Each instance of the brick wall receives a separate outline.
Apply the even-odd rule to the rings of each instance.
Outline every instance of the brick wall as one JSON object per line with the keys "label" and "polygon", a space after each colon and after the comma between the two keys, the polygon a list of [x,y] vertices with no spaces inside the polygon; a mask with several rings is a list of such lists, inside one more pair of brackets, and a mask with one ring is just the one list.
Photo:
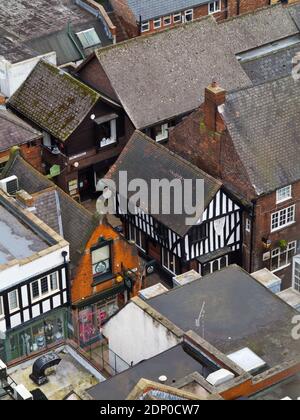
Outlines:
{"label": "brick wall", "polygon": [[[114,231],[111,227],[105,224],[101,224],[93,233],[86,247],[85,253],[81,260],[74,278],[72,281],[72,291],[71,289],[72,302],[74,303],[98,293],[108,290],[117,284],[115,279],[103,283],[95,287],[92,287],[93,278],[91,252],[91,248],[97,244],[100,237],[103,237],[108,240],[113,240],[112,251],[112,255],[113,273],[116,274],[121,271],[122,262],[127,269],[140,268],[140,261],[135,247],[131,245],[126,241],[121,238],[119,234]],[[136,283],[133,295],[136,296],[141,287],[141,283]]]}
{"label": "brick wall", "polygon": [[257,9],[270,5],[270,0],[228,0],[228,17],[238,16],[236,15],[241,14],[242,14],[254,11]]}
{"label": "brick wall", "polygon": [[[29,144],[19,145],[22,157],[37,170],[43,173],[42,158],[41,140],[37,140],[34,144]],[[8,150],[0,153],[0,159],[1,161],[8,160],[10,156],[10,150]]]}

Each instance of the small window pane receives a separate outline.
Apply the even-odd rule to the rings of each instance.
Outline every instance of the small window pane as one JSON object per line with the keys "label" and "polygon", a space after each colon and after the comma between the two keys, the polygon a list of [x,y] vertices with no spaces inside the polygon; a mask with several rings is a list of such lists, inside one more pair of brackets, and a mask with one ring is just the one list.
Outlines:
{"label": "small window pane", "polygon": [[4,313],[3,304],[3,299],[4,298],[0,297],[0,318],[3,317]]}
{"label": "small window pane", "polygon": [[97,33],[94,28],[91,28],[91,29],[77,33],[77,35],[84,49],[87,48],[92,47],[96,45],[101,44],[101,42]]}
{"label": "small window pane", "polygon": [[40,282],[36,281],[34,282],[33,282],[31,286],[32,292],[32,298],[34,299],[39,297],[39,283]]}
{"label": "small window pane", "polygon": [[54,273],[50,275],[50,283],[51,291],[54,291],[58,289],[58,282],[57,273]]}
{"label": "small window pane", "polygon": [[14,310],[18,309],[18,297],[16,289],[15,291],[13,291],[8,294],[8,298],[9,302],[10,311],[14,311]]}
{"label": "small window pane", "polygon": [[48,293],[49,291],[48,278],[46,277],[42,279],[41,280],[41,292],[43,295]]}

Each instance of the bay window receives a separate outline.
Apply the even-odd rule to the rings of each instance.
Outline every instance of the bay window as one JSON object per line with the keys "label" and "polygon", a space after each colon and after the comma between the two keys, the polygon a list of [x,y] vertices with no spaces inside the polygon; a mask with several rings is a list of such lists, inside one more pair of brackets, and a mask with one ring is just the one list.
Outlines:
{"label": "bay window", "polygon": [[297,247],[297,243],[298,242],[294,241],[288,244],[286,249],[277,248],[271,251],[271,271],[277,271],[282,269],[290,265],[292,261],[294,256],[296,255]]}

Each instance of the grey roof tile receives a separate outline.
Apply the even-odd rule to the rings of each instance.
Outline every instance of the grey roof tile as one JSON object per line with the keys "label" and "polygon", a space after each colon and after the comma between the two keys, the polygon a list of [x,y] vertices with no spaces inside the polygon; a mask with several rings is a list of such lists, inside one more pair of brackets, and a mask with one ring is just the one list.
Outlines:
{"label": "grey roof tile", "polygon": [[41,59],[26,80],[10,99],[8,105],[13,108],[29,120],[38,125],[41,129],[45,130],[61,141],[66,141],[84,119],[100,97],[99,94],[65,72],[46,62]]}
{"label": "grey roof tile", "polygon": [[12,146],[20,145],[39,139],[42,135],[38,131],[34,129],[29,125],[9,111],[0,109],[0,151],[5,151],[9,150]]}
{"label": "grey roof tile", "polygon": [[138,22],[141,16],[141,20],[146,20],[161,16],[170,14],[179,11],[200,5],[209,3],[209,0],[147,0],[126,0],[129,6],[133,12]]}
{"label": "grey roof tile", "polygon": [[[166,179],[170,181],[176,179],[193,181],[193,197],[196,197],[195,189],[196,185],[195,182],[197,179],[204,180],[205,184],[203,209],[204,210],[222,186],[221,182],[213,178],[190,163],[179,156],[174,154],[165,147],[158,144],[137,130],[125,147],[122,153],[107,175],[107,178],[114,181],[119,190],[119,171],[127,171],[127,177],[129,182],[135,179],[140,179],[145,180],[149,189],[153,179],[158,180],[162,180]],[[152,214],[156,219],[182,237],[192,228],[185,223],[188,216],[184,211],[180,214],[175,214],[171,210],[171,214],[155,214],[151,213],[152,203],[150,194],[148,198],[148,203],[140,203],[140,208],[148,214]],[[171,209],[175,207],[171,197]],[[132,196],[129,191],[128,198]]]}
{"label": "grey roof tile", "polygon": [[211,83],[212,79],[216,79],[228,90],[251,85],[251,82],[236,59],[229,42],[223,35],[220,27],[213,18],[209,17],[200,21],[184,25],[145,37],[141,37],[113,46],[97,50],[97,56],[107,75],[116,93],[136,128],[140,129],[191,111],[199,106],[203,101],[203,94],[205,87]]}
{"label": "grey roof tile", "polygon": [[300,167],[299,163],[300,149],[300,81],[296,82],[291,76],[249,88],[230,93],[227,98],[223,111],[226,124],[237,151],[248,173],[250,179],[258,195],[271,192],[277,189],[291,184],[300,180]]}

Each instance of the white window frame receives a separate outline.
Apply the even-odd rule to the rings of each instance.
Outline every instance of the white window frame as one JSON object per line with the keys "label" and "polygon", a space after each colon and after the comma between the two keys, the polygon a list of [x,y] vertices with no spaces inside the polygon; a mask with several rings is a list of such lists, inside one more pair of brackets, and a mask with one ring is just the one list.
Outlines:
{"label": "white window frame", "polygon": [[[289,259],[289,253],[294,250],[294,256],[296,255],[297,249],[297,241],[294,241],[290,242],[285,250],[281,250],[280,248],[273,249],[271,253],[271,267],[272,273],[274,273],[282,270],[290,266],[293,260],[293,257],[290,262]],[[273,269],[272,264],[273,266],[273,259],[274,259],[277,258],[278,260],[277,268]],[[284,262],[281,264],[282,260]]]}
{"label": "white window frame", "polygon": [[[48,297],[58,293],[60,290],[59,280],[59,276],[58,272],[54,272],[47,276],[42,277],[32,282],[31,281],[30,287],[31,299],[33,303],[37,302],[44,299],[48,298]],[[42,290],[41,283],[43,279],[47,278],[48,288],[48,292],[43,294],[42,295]],[[51,284],[51,276],[53,275],[56,274],[56,279],[57,287],[56,289],[52,289]],[[39,295],[36,297],[34,297],[33,292],[33,284],[36,284],[34,283],[38,283],[38,287]]]}
{"label": "white window frame", "polygon": [[3,298],[4,297],[0,296],[0,320],[4,319],[5,316],[4,311]]}
{"label": "white window frame", "polygon": [[[190,22],[192,22],[194,19],[194,9],[188,9],[184,11],[184,21],[185,23]],[[189,20],[187,20],[187,16],[191,16],[191,19]]]}
{"label": "white window frame", "polygon": [[[208,7],[208,14],[211,15],[216,13],[221,12],[222,8],[222,5],[221,0],[216,0],[209,2]],[[211,8],[212,4],[214,9],[215,10],[211,11]]]}
{"label": "white window frame", "polygon": [[112,120],[108,122],[110,122],[110,126],[111,134],[110,138],[102,138],[102,140],[100,140],[100,148],[103,148],[113,144],[117,143],[117,120],[115,119]]}
{"label": "white window frame", "polygon": [[[168,250],[166,248],[162,247],[162,266],[168,271],[174,275],[176,275],[176,256]],[[165,255],[166,257],[167,255],[168,265],[167,267],[164,263],[165,259]],[[174,272],[171,268],[173,264]],[[168,254],[165,254],[166,253]]]}
{"label": "white window frame", "polygon": [[134,226],[135,225],[130,224],[129,227],[129,240],[135,243],[135,244],[138,248],[144,252],[146,252],[142,244],[143,244],[142,237],[143,232],[139,229]]}
{"label": "white window frame", "polygon": [[271,214],[271,232],[275,232],[285,228],[295,223],[296,210],[296,206],[294,204],[293,206],[287,207]]}
{"label": "white window frame", "polygon": [[293,268],[293,281],[292,285],[293,289],[300,293],[300,255],[294,257]]}
{"label": "white window frame", "polygon": [[[163,22],[164,26],[170,26],[172,23],[172,16],[170,15],[166,16],[163,17]],[[166,23],[166,19],[170,20],[169,21],[169,23]]]}
{"label": "white window frame", "polygon": [[146,22],[142,22],[141,27],[141,33],[149,32],[150,30],[150,21],[144,21]]}
{"label": "white window frame", "polygon": [[292,185],[290,185],[277,190],[276,195],[276,203],[279,204],[289,200],[292,199]]}
{"label": "white window frame", "polygon": [[[91,250],[92,270],[94,279],[96,277],[106,276],[111,274],[113,269],[112,264],[112,251],[111,246],[108,242],[107,244],[98,247]],[[108,261],[109,266],[107,270],[106,271],[101,273],[96,271],[97,266],[99,266],[101,262],[107,264]],[[103,259],[103,258],[100,259],[95,257],[96,253],[100,251],[104,251],[102,250],[107,249],[108,253],[108,258]]]}
{"label": "white window frame", "polygon": [[178,13],[173,14],[173,22],[174,24],[178,24],[182,23],[182,13],[180,12]]}
{"label": "white window frame", "polygon": [[[18,290],[16,289],[8,293],[8,297],[9,309],[10,314],[14,313],[20,310],[20,306],[19,299]],[[11,306],[10,295],[13,293],[17,294],[16,295],[16,304],[17,304],[16,308],[12,309]]]}
{"label": "white window frame", "polygon": [[158,19],[154,19],[153,22],[153,26],[154,30],[160,29],[162,26],[162,18],[156,18]]}
{"label": "white window frame", "polygon": [[161,124],[160,129],[161,127],[161,133],[156,135],[155,139],[157,143],[159,143],[168,140],[169,136],[169,124],[167,123],[163,123],[165,124]]}

